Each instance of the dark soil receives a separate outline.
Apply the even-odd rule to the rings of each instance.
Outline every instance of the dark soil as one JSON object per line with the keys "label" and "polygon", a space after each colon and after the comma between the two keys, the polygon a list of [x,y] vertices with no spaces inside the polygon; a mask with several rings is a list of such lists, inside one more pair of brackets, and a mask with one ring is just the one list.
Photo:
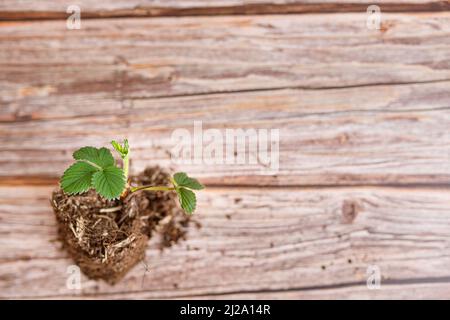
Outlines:
{"label": "dark soil", "polygon": [[[53,192],[52,203],[58,224],[59,234],[64,246],[83,272],[91,279],[102,279],[111,284],[118,282],[132,267],[144,258],[148,239],[156,235],[160,235],[159,248],[163,249],[172,245],[185,238],[187,229],[190,219],[179,207],[176,195],[170,192],[159,192],[141,191],[128,195],[124,200],[105,200],[92,190],[80,195],[70,196],[65,194],[60,189]],[[158,167],[150,167],[136,177],[132,177],[133,184],[146,185],[169,185],[169,173]]]}

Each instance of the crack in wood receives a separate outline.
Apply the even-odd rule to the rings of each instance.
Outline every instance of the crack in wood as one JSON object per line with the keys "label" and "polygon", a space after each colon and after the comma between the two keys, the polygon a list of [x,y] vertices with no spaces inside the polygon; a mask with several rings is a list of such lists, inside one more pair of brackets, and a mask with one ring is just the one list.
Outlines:
{"label": "crack in wood", "polygon": [[[354,281],[335,284],[314,286],[296,287],[284,289],[269,289],[241,290],[233,290],[218,292],[208,292],[193,294],[170,295],[169,299],[186,299],[200,297],[218,297],[228,295],[261,294],[269,293],[272,294],[278,294],[290,292],[303,292],[325,290],[343,289],[350,288],[362,287],[366,288],[366,281]],[[382,287],[398,285],[407,287],[412,285],[435,284],[446,284],[450,283],[450,276],[445,276],[443,277],[409,278],[401,279],[383,279],[381,283]],[[140,294],[152,291],[153,290],[134,290],[130,291],[85,293],[75,296],[81,298],[94,297],[99,295],[104,296],[119,296]],[[29,296],[22,296],[6,297],[9,299],[13,299],[17,298],[24,299],[47,299],[56,298],[73,297],[73,295],[67,294],[61,294],[59,295]]]}

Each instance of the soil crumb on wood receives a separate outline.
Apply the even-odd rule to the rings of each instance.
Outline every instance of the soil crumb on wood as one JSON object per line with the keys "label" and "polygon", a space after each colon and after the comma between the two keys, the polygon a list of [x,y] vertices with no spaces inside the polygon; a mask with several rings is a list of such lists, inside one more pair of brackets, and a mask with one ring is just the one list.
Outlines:
{"label": "soil crumb on wood", "polygon": [[[57,220],[60,238],[70,255],[88,277],[94,279],[102,279],[111,284],[118,282],[132,267],[144,258],[148,239],[155,236],[160,236],[159,246],[161,250],[170,246],[185,238],[190,219],[179,207],[176,195],[171,192],[159,192],[141,191],[128,195],[124,200],[105,200],[92,190],[82,194],[69,196],[59,189],[53,192],[52,203]],[[169,173],[159,167],[150,167],[136,177],[132,177],[132,185],[170,185]]]}

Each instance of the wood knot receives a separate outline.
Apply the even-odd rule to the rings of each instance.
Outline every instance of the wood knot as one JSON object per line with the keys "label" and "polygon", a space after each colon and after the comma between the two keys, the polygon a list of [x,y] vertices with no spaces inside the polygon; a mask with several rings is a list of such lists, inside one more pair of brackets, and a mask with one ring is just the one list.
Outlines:
{"label": "wood knot", "polygon": [[342,209],[342,218],[343,222],[349,224],[353,222],[362,208],[359,202],[351,200],[346,200],[343,202]]}

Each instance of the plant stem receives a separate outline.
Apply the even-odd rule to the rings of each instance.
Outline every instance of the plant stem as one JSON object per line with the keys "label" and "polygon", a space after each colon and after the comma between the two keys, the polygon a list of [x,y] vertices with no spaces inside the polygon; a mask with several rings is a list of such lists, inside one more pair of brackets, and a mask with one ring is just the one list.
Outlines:
{"label": "plant stem", "polygon": [[123,168],[124,174],[127,182],[128,184],[129,168],[129,150],[128,153],[123,159]]}
{"label": "plant stem", "polygon": [[135,192],[140,190],[157,191],[172,191],[176,189],[174,187],[158,186],[140,186],[138,187],[131,187],[131,192]]}

